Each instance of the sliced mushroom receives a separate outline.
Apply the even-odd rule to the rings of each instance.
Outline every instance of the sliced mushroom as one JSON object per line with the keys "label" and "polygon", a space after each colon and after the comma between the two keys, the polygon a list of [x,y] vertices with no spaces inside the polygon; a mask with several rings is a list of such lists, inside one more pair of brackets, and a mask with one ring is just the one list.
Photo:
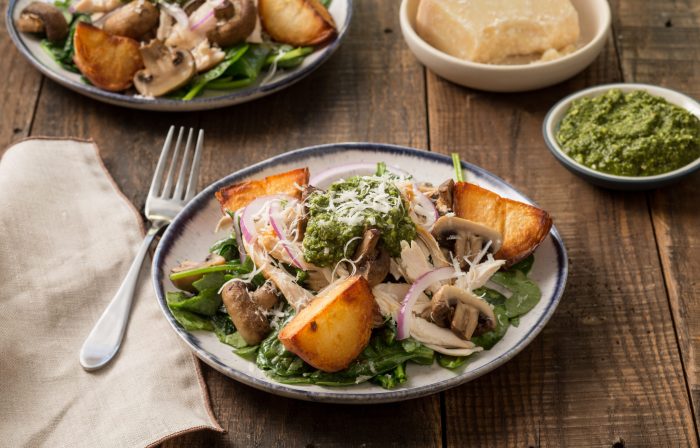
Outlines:
{"label": "sliced mushroom", "polygon": [[251,294],[252,299],[258,306],[264,310],[269,310],[275,306],[278,302],[278,297],[276,288],[272,282],[268,280],[260,287]]}
{"label": "sliced mushroom", "polygon": [[390,257],[387,251],[383,248],[378,246],[381,236],[381,232],[377,229],[368,229],[363,233],[363,238],[360,244],[356,249],[353,257],[359,274],[366,278],[370,286],[374,286],[382,282],[389,272],[390,266]]}
{"label": "sliced mushroom", "polygon": [[162,42],[155,39],[148,44],[139,48],[146,68],[137,72],[134,77],[134,85],[140,94],[149,97],[158,97],[184,86],[195,76],[196,72],[194,59],[188,51],[166,47]]}
{"label": "sliced mushroom", "polygon": [[214,9],[214,14],[217,20],[215,28],[207,32],[207,37],[209,41],[223,47],[227,47],[243,41],[252,33],[256,26],[257,14],[257,9],[253,0],[225,0]]}
{"label": "sliced mushroom", "polygon": [[47,3],[39,2],[36,1],[31,3],[22,10],[20,15],[16,22],[16,26],[19,31],[30,33],[45,34],[47,39],[52,42],[60,42],[68,36],[69,27],[65,17],[61,11],[56,7]]}
{"label": "sliced mushroom", "polygon": [[436,207],[441,215],[445,214],[452,211],[453,207],[453,196],[454,182],[452,179],[448,179],[448,180],[442,183],[438,188],[438,198],[436,202]]}
{"label": "sliced mushroom", "polygon": [[[187,260],[182,262],[180,265],[171,269],[171,273],[177,273],[194,269],[220,265],[223,265],[226,261],[224,257],[214,254],[210,254],[204,261],[199,263]],[[193,286],[193,282],[197,281],[203,277],[203,275],[195,275],[171,281],[179,289],[192,292],[196,292],[196,290]]]}
{"label": "sliced mushroom", "polygon": [[466,264],[465,257],[473,257],[479,253],[487,242],[490,241],[489,251],[496,254],[502,245],[502,237],[500,233],[495,230],[475,222],[454,216],[442,216],[437,220],[432,229],[431,233],[442,247],[446,247],[460,263],[463,268]]}
{"label": "sliced mushroom", "polygon": [[104,19],[102,29],[110,34],[128,37],[139,40],[157,28],[159,21],[159,11],[155,4],[147,0],[135,0],[110,13]]}
{"label": "sliced mushroom", "polygon": [[464,339],[469,340],[473,336],[477,336],[495,328],[496,324],[496,317],[489,304],[469,291],[450,285],[446,285],[441,287],[432,299],[431,304],[430,320],[437,325],[444,328],[450,328],[455,334]]}
{"label": "sliced mushroom", "polygon": [[269,333],[271,329],[268,321],[257,304],[250,296],[244,283],[239,281],[234,281],[225,286],[222,292],[222,300],[238,332],[249,345],[258,345]]}
{"label": "sliced mushroom", "polygon": [[450,324],[450,328],[455,334],[468,341],[472,336],[477,327],[479,319],[479,311],[472,307],[458,302],[454,309],[454,314]]}

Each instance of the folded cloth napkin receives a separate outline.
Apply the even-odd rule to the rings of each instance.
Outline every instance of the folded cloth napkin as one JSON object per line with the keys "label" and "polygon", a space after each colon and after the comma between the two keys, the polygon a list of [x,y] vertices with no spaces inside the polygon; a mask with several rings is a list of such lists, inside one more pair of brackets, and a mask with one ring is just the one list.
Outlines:
{"label": "folded cloth napkin", "polygon": [[161,314],[150,281],[150,263],[146,260],[136,292],[130,322],[120,353],[107,367],[92,373],[83,370],[78,361],[79,348],[121,283],[143,237],[143,229],[137,212],[120,192],[103,166],[95,145],[90,141],[31,139],[16,144],[6,152],[0,163],[0,308],[2,315],[0,326],[0,445],[11,447],[140,447],[154,445],[176,435],[201,429],[223,431],[213,416],[197,361],[171,329]]}

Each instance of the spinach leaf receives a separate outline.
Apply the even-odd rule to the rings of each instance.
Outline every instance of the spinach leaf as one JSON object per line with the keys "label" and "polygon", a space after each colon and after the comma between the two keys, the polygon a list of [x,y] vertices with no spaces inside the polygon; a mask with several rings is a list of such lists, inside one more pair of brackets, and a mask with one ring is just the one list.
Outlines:
{"label": "spinach leaf", "polygon": [[480,346],[487,350],[491,349],[495,344],[501,340],[506,333],[510,324],[505,306],[494,306],[494,313],[496,317],[496,328],[479,336],[474,336],[471,340],[475,345]]}
{"label": "spinach leaf", "polygon": [[248,346],[240,348],[237,348],[233,350],[234,353],[249,361],[256,361],[257,353],[259,346],[255,346]]}
{"label": "spinach leaf", "polygon": [[470,356],[453,356],[441,354],[438,354],[437,359],[439,365],[445,368],[453,370],[465,365],[470,358]]}
{"label": "spinach leaf", "polygon": [[248,86],[255,81],[251,79],[247,79],[233,80],[229,77],[228,77],[215,80],[207,84],[207,89],[218,90],[231,90],[240,88]]}
{"label": "spinach leaf", "polygon": [[217,242],[209,249],[210,253],[219,255],[223,257],[226,261],[237,260],[239,256],[238,244],[234,237],[228,237],[230,238],[223,239]]}
{"label": "spinach leaf", "polygon": [[181,310],[190,312],[205,316],[213,316],[222,304],[222,300],[218,291],[225,281],[225,277],[223,272],[214,272],[203,276],[202,278],[194,282],[193,286],[199,291],[198,295],[169,303],[170,310]]}
{"label": "spinach leaf", "polygon": [[201,293],[207,290],[214,289],[218,291],[225,282],[225,274],[222,272],[214,272],[205,275],[200,279],[192,283],[195,289]]}
{"label": "spinach leaf", "polygon": [[228,49],[225,58],[217,65],[215,67],[204,73],[195,77],[188,92],[181,98],[186,101],[188,101],[196,97],[207,84],[214,80],[223,76],[227,69],[247,52],[249,48],[249,44],[242,44]]}
{"label": "spinach leaf", "polygon": [[393,387],[405,381],[405,371],[402,366],[409,360],[423,364],[428,364],[434,362],[434,351],[413,340],[396,341],[394,326],[390,323],[374,331],[368,345],[356,360],[351,363],[349,367],[339,372],[329,373],[316,370],[292,353],[286,350],[277,338],[276,330],[262,342],[257,353],[256,364],[276,381],[288,384],[313,384],[329,386],[338,386],[362,383],[380,375],[384,375],[377,382],[384,387]]}
{"label": "spinach leaf", "polygon": [[207,331],[213,331],[213,325],[209,320],[189,311],[174,309],[171,308],[171,312],[177,321],[182,325],[185,330],[190,331],[202,330]]}
{"label": "spinach leaf", "polygon": [[219,340],[223,343],[231,346],[238,350],[248,346],[246,342],[241,335],[237,332],[233,323],[230,317],[227,313],[219,311],[211,319],[214,328],[214,332]]}
{"label": "spinach leaf", "polygon": [[258,77],[271,51],[269,47],[265,45],[252,45],[248,51],[238,60],[226,70],[226,75],[230,75],[232,79],[237,76],[248,80],[253,81]]}
{"label": "spinach leaf", "polygon": [[493,289],[485,287],[474,289],[473,293],[478,296],[483,298],[490,304],[494,306],[504,305],[507,299],[504,295],[497,291]]}
{"label": "spinach leaf", "polygon": [[185,300],[169,304],[169,308],[172,310],[184,310],[204,316],[213,316],[221,304],[222,301],[217,289],[206,289],[198,294]]}
{"label": "spinach leaf", "polygon": [[531,280],[522,272],[517,270],[513,271],[499,271],[490,279],[495,283],[506,288],[512,292],[511,296],[506,299],[505,306],[507,316],[511,318],[523,315],[532,309],[539,301],[541,297],[541,292],[536,283]]}
{"label": "spinach leaf", "polygon": [[328,8],[330,5],[332,1],[333,0],[319,0],[319,4],[320,2],[324,7]]}
{"label": "spinach leaf", "polygon": [[524,274],[527,275],[530,271],[534,263],[534,256],[532,253],[531,255],[512,266],[508,271],[520,271]]}
{"label": "spinach leaf", "polygon": [[204,330],[209,331],[213,331],[214,327],[211,321],[194,313],[185,310],[173,309],[173,305],[186,301],[188,298],[187,294],[183,292],[166,292],[166,300],[173,316],[187,331]]}
{"label": "spinach leaf", "polygon": [[313,47],[300,47],[294,48],[288,45],[282,45],[273,53],[269,55],[265,61],[265,65],[271,65],[276,62],[278,68],[292,68],[298,66],[308,54],[312,53],[314,49]]}
{"label": "spinach leaf", "polygon": [[375,376],[369,381],[380,386],[386,389],[392,389],[407,381],[407,377],[405,369],[405,363],[399,365],[392,370],[386,373]]}

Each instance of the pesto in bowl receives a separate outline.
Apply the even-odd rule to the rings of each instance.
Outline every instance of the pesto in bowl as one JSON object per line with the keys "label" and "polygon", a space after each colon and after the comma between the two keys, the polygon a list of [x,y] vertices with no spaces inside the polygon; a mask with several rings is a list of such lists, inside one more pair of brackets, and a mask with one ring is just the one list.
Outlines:
{"label": "pesto in bowl", "polygon": [[670,172],[685,166],[700,158],[700,119],[688,111],[644,90],[624,92],[618,89],[611,89],[599,96],[575,99],[561,121],[556,136],[557,143],[561,146],[562,151],[577,162],[599,172],[629,177],[652,176]]}

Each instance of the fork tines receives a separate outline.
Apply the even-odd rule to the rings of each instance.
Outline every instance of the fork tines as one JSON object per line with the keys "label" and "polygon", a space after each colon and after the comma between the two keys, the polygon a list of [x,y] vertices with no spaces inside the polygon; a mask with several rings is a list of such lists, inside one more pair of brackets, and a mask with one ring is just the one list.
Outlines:
{"label": "fork tines", "polygon": [[[149,192],[149,197],[179,200],[187,202],[193,197],[196,191],[204,132],[200,129],[197,136],[197,140],[194,151],[192,149],[195,130],[191,127],[187,135],[186,142],[182,151],[182,144],[185,133],[185,127],[180,127],[172,156],[170,158],[170,151],[175,131],[175,126],[171,126],[167,135],[156,169]],[[163,174],[168,165],[167,173],[163,183]],[[176,179],[175,173],[179,166],[179,172]]]}

